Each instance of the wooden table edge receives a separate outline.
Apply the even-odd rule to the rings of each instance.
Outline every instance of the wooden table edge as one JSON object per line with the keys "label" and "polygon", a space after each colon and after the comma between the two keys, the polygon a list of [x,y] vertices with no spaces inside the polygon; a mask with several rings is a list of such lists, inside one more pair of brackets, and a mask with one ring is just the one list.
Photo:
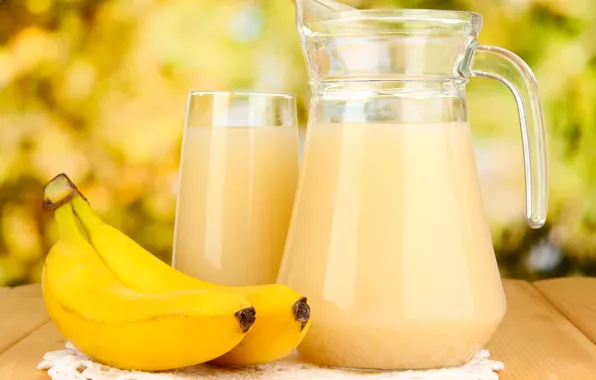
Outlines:
{"label": "wooden table edge", "polygon": [[[5,362],[15,356],[18,351],[23,352],[25,347],[31,346],[31,344],[47,333],[48,329],[52,329],[53,322],[48,318],[30,331],[18,341],[2,352],[0,352],[0,362]],[[534,281],[529,281],[524,279],[506,278],[502,278],[503,284],[526,284],[536,291],[537,296],[553,307],[555,312],[559,314],[575,329],[583,336],[586,336],[581,329],[554,305],[538,288],[535,284],[550,281],[565,281],[566,278],[550,279]],[[29,368],[35,358],[34,367],[30,368],[30,375],[25,378],[46,379],[50,378],[46,371],[37,369],[37,364],[43,360],[43,355],[38,357],[28,359],[31,363],[26,364]],[[499,379],[507,380],[507,371],[499,373]],[[61,347],[56,347],[51,350],[64,349],[65,339]],[[12,377],[4,377],[0,376],[0,379],[12,379]],[[596,345],[587,336],[586,338],[596,347]],[[37,284],[30,284],[29,287],[33,287]],[[40,301],[43,302],[43,297]]]}

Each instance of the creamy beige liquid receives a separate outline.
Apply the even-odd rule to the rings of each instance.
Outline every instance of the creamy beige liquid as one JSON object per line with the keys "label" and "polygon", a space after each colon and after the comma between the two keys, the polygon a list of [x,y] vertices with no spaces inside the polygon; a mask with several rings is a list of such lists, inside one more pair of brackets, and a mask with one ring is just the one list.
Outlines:
{"label": "creamy beige liquid", "polygon": [[470,131],[468,123],[420,124],[389,124],[349,124],[311,125],[308,130],[302,171],[290,230],[278,281],[287,284],[308,297],[312,312],[312,327],[298,350],[306,360],[325,365],[362,368],[389,369],[429,368],[456,365],[466,361],[488,341],[502,319],[506,305],[479,189]]}
{"label": "creamy beige liquid", "polygon": [[283,250],[295,194],[298,172],[298,133],[296,128],[286,127],[250,127],[246,128],[220,127],[210,128],[188,127],[185,134],[181,164],[181,174],[178,201],[173,263],[174,267],[197,278],[214,283],[233,286],[266,284],[275,282]]}

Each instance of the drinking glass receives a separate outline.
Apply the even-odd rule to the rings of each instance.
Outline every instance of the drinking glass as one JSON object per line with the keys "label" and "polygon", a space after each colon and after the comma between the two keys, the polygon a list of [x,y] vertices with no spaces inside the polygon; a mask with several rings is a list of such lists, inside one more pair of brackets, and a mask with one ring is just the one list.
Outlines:
{"label": "drinking glass", "polygon": [[186,119],[182,146],[173,251],[173,267],[199,279],[222,285],[233,286],[257,285],[275,283],[291,215],[299,168],[299,146],[295,98],[288,94],[190,91],[188,99]]}

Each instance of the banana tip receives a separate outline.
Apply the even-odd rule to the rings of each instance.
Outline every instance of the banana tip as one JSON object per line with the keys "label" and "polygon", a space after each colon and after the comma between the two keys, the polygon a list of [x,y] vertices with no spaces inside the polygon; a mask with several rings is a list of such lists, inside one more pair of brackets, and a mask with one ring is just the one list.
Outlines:
{"label": "banana tip", "polygon": [[241,329],[243,333],[247,333],[250,330],[256,319],[256,311],[254,307],[250,307],[248,308],[244,308],[234,314],[238,320],[240,324]]}
{"label": "banana tip", "polygon": [[307,302],[307,297],[302,297],[297,301],[295,302],[292,308],[295,320],[302,323],[302,329],[304,329],[310,318],[310,307]]}

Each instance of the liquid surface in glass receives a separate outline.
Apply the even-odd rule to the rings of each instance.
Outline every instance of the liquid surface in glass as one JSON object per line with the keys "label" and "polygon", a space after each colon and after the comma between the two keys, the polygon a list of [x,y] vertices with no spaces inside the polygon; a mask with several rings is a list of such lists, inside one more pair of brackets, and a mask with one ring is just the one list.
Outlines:
{"label": "liquid surface in glass", "polygon": [[307,296],[312,309],[312,327],[299,348],[300,354],[308,361],[331,366],[387,369],[428,368],[463,364],[488,341],[503,317],[506,305],[481,198],[469,125],[465,122],[427,123],[390,123],[349,123],[311,124],[307,132],[304,159],[294,212],[279,280]]}
{"label": "liquid surface in glass", "polygon": [[173,267],[202,280],[228,286],[255,285],[274,283],[278,271],[291,214],[298,174],[298,133],[296,128],[290,127],[188,127],[184,137],[175,239]]}

